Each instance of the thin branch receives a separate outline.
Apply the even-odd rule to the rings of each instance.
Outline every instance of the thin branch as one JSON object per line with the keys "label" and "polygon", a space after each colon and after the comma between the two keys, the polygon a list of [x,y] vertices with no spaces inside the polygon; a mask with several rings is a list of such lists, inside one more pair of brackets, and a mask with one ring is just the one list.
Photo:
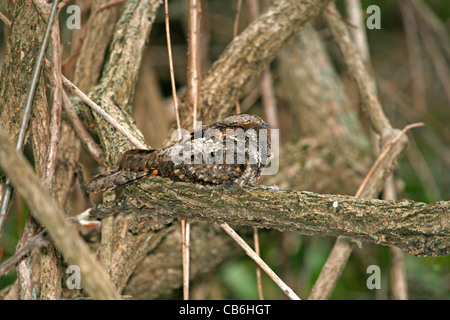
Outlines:
{"label": "thin branch", "polygon": [[370,55],[368,46],[367,42],[367,38],[366,29],[364,23],[364,16],[360,0],[346,0],[346,7],[348,15],[350,22],[353,26],[351,30],[356,47],[357,47],[362,59],[366,62],[370,60]]}
{"label": "thin branch", "polygon": [[[178,139],[181,140],[181,128],[177,95],[176,90],[171,43],[170,32],[169,10],[168,5],[168,0],[165,0],[165,17],[166,35],[169,61],[171,82],[173,102],[175,111],[178,135]],[[190,227],[188,221],[182,218],[181,223],[182,245],[183,284],[183,299],[188,301],[189,297],[189,231]],[[194,101],[198,99],[191,95],[196,94],[198,98],[198,84],[195,75],[198,69],[193,67],[197,65],[197,61],[191,61],[197,59],[197,56],[190,50],[196,50],[192,48],[192,34],[190,34],[189,56],[192,57],[189,61],[189,73],[192,75],[188,79],[190,87],[188,91],[191,99],[190,102],[193,103],[194,110],[193,117],[194,130],[195,128],[195,122],[197,110],[197,105]],[[191,15],[191,8],[193,4],[189,2],[190,13],[189,15],[190,19],[194,19]],[[192,32],[192,21],[189,25],[190,33]],[[195,92],[193,88],[197,89]]]}
{"label": "thin branch", "polygon": [[44,232],[41,232],[28,241],[26,245],[21,248],[12,256],[7,260],[0,265],[0,277],[7,273],[9,269],[18,263],[30,252],[35,248],[47,246],[50,242],[44,238]]}
{"label": "thin branch", "polygon": [[58,148],[61,135],[62,115],[62,83],[61,54],[60,41],[59,20],[57,15],[55,18],[55,23],[52,28],[50,38],[50,49],[49,49],[51,61],[50,81],[51,87],[51,99],[50,126],[50,138],[49,145],[46,157],[46,162],[43,169],[43,185],[47,187],[51,193],[52,187],[52,182],[55,176],[57,156]]}
{"label": "thin branch", "polygon": [[[393,247],[390,248],[391,262],[391,269],[390,267],[391,276],[390,280],[391,284],[392,298],[396,300],[407,300],[407,280],[405,266],[404,262],[405,252],[397,248]],[[394,175],[392,175],[387,179],[383,193],[383,200],[397,200],[397,193],[395,188]]]}
{"label": "thin branch", "polygon": [[[242,4],[242,0],[237,0],[237,7],[234,21],[233,30],[233,39],[237,37],[239,27],[240,13]],[[239,100],[239,96],[237,96],[235,102],[236,114],[240,114],[241,112],[241,108]]]}
{"label": "thin branch", "polygon": [[334,16],[345,24],[349,27],[353,28],[357,28],[357,26],[348,20],[344,18],[338,13],[334,10],[331,9],[333,8],[327,7],[326,6],[325,11],[329,14],[330,14]]}
{"label": "thin branch", "polygon": [[11,180],[15,188],[22,196],[32,210],[33,215],[46,229],[56,247],[62,254],[67,263],[79,266],[84,287],[87,293],[94,299],[122,299],[113,284],[100,264],[95,258],[87,245],[81,238],[74,226],[66,220],[64,213],[39,182],[31,166],[21,154],[16,151],[9,140],[7,133],[0,129],[0,165],[4,172]]}
{"label": "thin branch", "polygon": [[[54,189],[58,183],[55,179],[57,159],[61,137],[62,115],[62,80],[60,35],[58,14],[56,16],[50,33],[49,48],[49,55],[51,62],[51,69],[49,75],[49,80],[51,89],[49,110],[48,131],[49,134],[45,143],[47,146],[45,154],[42,154],[43,160],[40,165],[37,165],[37,170],[42,173],[42,184],[56,200],[57,202],[61,200],[55,196]],[[60,260],[57,255],[53,244],[49,244],[42,253],[40,260],[40,267],[41,277],[39,282],[41,290],[40,293],[40,299],[60,299],[62,290],[61,285],[62,271],[60,267]]]}
{"label": "thin branch", "polygon": [[83,172],[83,168],[81,164],[78,162],[76,162],[74,168],[74,174],[78,181],[80,186],[81,192],[82,195],[84,199],[88,204],[91,208],[95,206],[95,204],[90,197],[87,191],[86,190],[86,183]]}
{"label": "thin branch", "polygon": [[181,128],[178,103],[178,99],[177,97],[175,80],[174,75],[174,71],[173,62],[172,51],[170,35],[169,12],[168,5],[168,0],[165,0],[165,18],[166,34],[168,53],[169,59],[169,63],[171,79],[172,94],[176,117],[176,121],[178,133],[178,138],[181,139]]}
{"label": "thin branch", "polygon": [[1,20],[9,27],[10,27],[12,23],[11,22],[1,11],[0,13],[0,20]]}
{"label": "thin branch", "polygon": [[128,140],[138,148],[143,149],[148,148],[136,138],[117,121],[106,112],[98,105],[85,94],[76,86],[66,78],[63,76],[62,78],[63,84],[66,88],[76,95],[93,110],[100,115],[118,131],[124,135]]}
{"label": "thin branch", "polygon": [[[30,85],[30,88],[28,92],[20,129],[16,145],[16,149],[18,152],[22,152],[26,133],[31,115],[31,110],[32,110],[34,94],[37,86],[42,64],[47,46],[49,40],[53,22],[56,14],[58,1],[54,0],[53,3],[45,34],[38,54],[36,60]],[[0,236],[1,236],[9,205],[10,200],[12,193],[12,188],[9,179],[7,179],[4,190],[0,212]]]}
{"label": "thin branch", "polygon": [[237,7],[234,21],[233,30],[233,39],[237,36],[239,28],[240,13],[241,11],[242,4],[242,0],[237,0]]}
{"label": "thin branch", "polygon": [[[196,123],[198,116],[197,114],[200,94],[200,87],[199,89],[201,71],[200,70],[201,52],[200,48],[201,42],[201,0],[189,0],[189,20],[188,63],[187,105],[193,109],[192,115],[193,123]],[[196,129],[194,124],[193,130]]]}
{"label": "thin branch", "polygon": [[182,249],[182,253],[183,275],[183,300],[189,300],[189,283],[190,277],[189,273],[190,267],[189,259],[190,255],[190,224],[189,220],[185,219],[181,219],[181,229],[182,243],[181,241]]}
{"label": "thin branch", "polygon": [[100,164],[104,164],[105,160],[105,156],[102,150],[95,141],[89,133],[75,111],[71,102],[64,89],[62,95],[63,100],[63,104],[64,110],[74,130],[77,134],[83,144],[95,160]]}
{"label": "thin branch", "polygon": [[393,247],[394,248],[390,248],[391,264],[391,271],[390,269],[391,277],[391,283],[392,299],[397,300],[408,300],[408,284],[406,272],[405,267],[405,258],[406,254],[401,250],[397,248]]}
{"label": "thin branch", "polygon": [[[260,85],[260,91],[262,98],[262,102],[266,120],[269,124],[271,128],[279,128],[278,117],[276,107],[276,102],[274,90],[272,80],[272,76],[270,71],[270,67],[266,65],[259,83]],[[260,14],[259,5],[259,0],[249,0],[247,3],[250,20],[253,21],[257,19]],[[264,300],[262,287],[261,270],[257,266],[256,271],[257,284],[259,299]],[[257,228],[254,228],[254,242],[255,250],[258,256],[260,255],[259,236]],[[278,141],[272,141],[273,144],[278,143]],[[275,150],[277,150],[279,146],[275,146]]]}
{"label": "thin branch", "polygon": [[[199,88],[200,79],[199,76],[201,74],[200,69],[201,53],[200,49],[201,39],[201,0],[189,0],[188,37],[188,48],[187,97],[187,102],[188,108],[192,107],[193,113],[192,111],[193,130],[196,131],[197,117],[197,113],[200,93]],[[189,276],[190,263],[189,259],[190,253],[190,222],[185,219],[181,219],[182,243],[183,269],[183,297],[185,301],[189,299]],[[179,118],[178,110],[175,110],[178,118]]]}
{"label": "thin branch", "polygon": [[300,298],[273,272],[270,268],[259,256],[227,223],[223,223],[219,225],[244,249],[248,256],[252,258],[273,280],[283,291],[290,299],[295,300],[300,300]]}
{"label": "thin branch", "polygon": [[413,128],[421,127],[425,125],[424,123],[414,123],[416,124],[411,124],[406,126],[385,148],[381,154],[379,155],[377,159],[372,166],[369,172],[366,176],[359,188],[355,196],[358,197],[361,195],[367,184],[369,180],[372,176],[374,172],[392,148],[400,139],[407,131]]}
{"label": "thin branch", "polygon": [[[259,266],[257,266],[256,271],[257,286],[259,299],[264,301],[264,298],[262,286],[261,274],[261,270]],[[259,235],[258,229],[255,227],[253,227],[253,235],[255,252],[257,256],[260,256],[260,252]]]}
{"label": "thin branch", "polygon": [[320,273],[318,278],[315,283],[307,300],[324,300],[329,298],[336,284],[337,279],[340,277],[353,249],[354,243],[343,237],[338,237]]}

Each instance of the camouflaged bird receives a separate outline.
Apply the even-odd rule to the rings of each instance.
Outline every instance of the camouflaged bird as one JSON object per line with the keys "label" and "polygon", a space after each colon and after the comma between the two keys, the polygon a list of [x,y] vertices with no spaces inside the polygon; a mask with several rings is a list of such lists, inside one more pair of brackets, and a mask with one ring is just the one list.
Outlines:
{"label": "camouflaged bird", "polygon": [[145,150],[135,149],[125,152],[118,160],[116,169],[95,176],[86,188],[90,192],[99,192],[117,189],[153,175],[168,178],[177,182],[185,182],[203,185],[227,185],[252,186],[258,181],[262,170],[269,161],[270,149],[270,141],[267,131],[268,125],[258,116],[244,113],[227,117],[210,125],[204,126],[200,129],[185,134],[181,140],[162,148]]}

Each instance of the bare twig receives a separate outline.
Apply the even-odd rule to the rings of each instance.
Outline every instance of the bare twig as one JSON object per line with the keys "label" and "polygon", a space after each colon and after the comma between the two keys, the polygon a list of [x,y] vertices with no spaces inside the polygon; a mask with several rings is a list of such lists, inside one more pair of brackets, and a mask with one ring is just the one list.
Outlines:
{"label": "bare twig", "polygon": [[[242,4],[242,0],[237,0],[237,6],[235,18],[233,28],[233,39],[237,37],[239,26],[240,13]],[[240,114],[241,113],[241,109],[239,100],[239,96],[237,96],[236,99],[236,114]]]}
{"label": "bare twig", "polygon": [[352,251],[354,244],[343,237],[338,237],[320,273],[318,278],[315,283],[307,300],[323,300],[329,298],[335,286],[335,283],[341,274]]}
{"label": "bare twig", "polygon": [[[183,276],[183,297],[185,301],[189,299],[189,245],[190,240],[189,233],[190,226],[188,221],[182,218],[181,222],[182,244],[182,254]],[[179,114],[178,101],[176,93],[176,87],[174,73],[172,51],[170,35],[170,26],[169,17],[168,0],[165,0],[165,20],[167,43],[170,71],[172,91],[178,133],[178,137],[181,141],[181,127]],[[198,103],[196,105],[197,98],[192,96],[192,103],[194,104],[193,123],[195,128],[196,111]],[[195,86],[197,89],[197,96],[198,98],[198,86],[197,79],[195,79]],[[194,61],[197,57],[191,53],[192,56]],[[196,73],[193,69],[189,71]],[[193,64],[196,65],[197,61]]]}
{"label": "bare twig", "polygon": [[9,269],[22,260],[32,249],[45,246],[49,244],[48,240],[44,239],[44,232],[41,232],[28,241],[26,245],[21,248],[12,256],[2,264],[0,266],[0,277],[7,273]]}
{"label": "bare twig", "polygon": [[[266,118],[266,120],[269,124],[271,128],[279,128],[276,106],[276,102],[274,90],[272,80],[272,76],[270,70],[270,68],[267,64],[263,72],[262,76],[260,80],[260,92],[262,97],[263,107]],[[257,19],[260,13],[259,4],[259,0],[249,0],[247,4],[248,4],[248,8],[250,20],[253,21]],[[257,285],[258,289],[258,293],[260,300],[264,299],[262,287],[261,272],[260,268],[258,266],[256,270]],[[259,257],[260,252],[259,243],[259,236],[257,228],[254,228],[254,242],[255,250]],[[271,143],[278,143],[278,141],[274,141]]]}
{"label": "bare twig", "polygon": [[366,29],[364,25],[364,16],[360,0],[346,0],[346,7],[348,15],[349,20],[353,27],[351,30],[355,44],[358,49],[362,59],[367,62],[370,59],[369,50],[367,43],[367,35],[365,31]]}
{"label": "bare twig", "polygon": [[[29,91],[27,97],[20,130],[16,145],[16,149],[18,152],[22,152],[26,133],[31,115],[34,95],[38,82],[42,63],[49,39],[52,26],[57,9],[58,0],[54,0],[53,3],[51,13],[47,24],[47,28],[38,54],[34,68]],[[0,212],[0,237],[5,222],[10,200],[12,193],[12,188],[9,180],[7,178],[4,190]]]}
{"label": "bare twig", "polygon": [[[201,0],[189,0],[189,34],[188,49],[187,100],[187,104],[189,108],[192,107],[193,130],[196,130],[197,124],[197,113],[200,93],[199,89],[200,77],[200,69],[201,53],[200,49],[201,39],[201,25],[200,21],[201,17]],[[189,300],[189,274],[190,264],[189,260],[190,250],[190,222],[186,219],[181,219],[182,241],[183,269],[183,296],[185,300]],[[179,117],[178,110],[176,110],[178,118]]]}
{"label": "bare twig", "polygon": [[411,124],[407,126],[388,144],[383,151],[379,156],[372,166],[369,172],[366,176],[359,188],[355,196],[358,197],[361,195],[368,181],[371,177],[381,162],[392,148],[400,139],[407,131],[413,128],[421,127],[425,125],[424,123],[414,123],[416,124]]}
{"label": "bare twig", "polygon": [[147,147],[137,139],[116,120],[113,118],[106,112],[97,104],[92,100],[76,86],[66,78],[63,75],[62,80],[64,86],[76,95],[92,109],[104,118],[108,122],[117,130],[123,134],[128,140],[138,148],[143,149]]}
{"label": "bare twig", "polygon": [[392,299],[397,300],[408,300],[408,290],[407,277],[406,273],[404,260],[406,255],[401,249],[394,247],[390,248],[391,260],[391,281]]}
{"label": "bare twig", "polygon": [[51,102],[50,125],[50,138],[49,145],[46,157],[46,162],[43,171],[43,185],[47,187],[51,193],[52,187],[52,182],[55,176],[57,156],[58,148],[61,134],[62,114],[62,79],[60,39],[59,22],[58,15],[55,18],[55,23],[52,28],[50,39],[50,49],[49,49],[51,61],[50,81],[51,87]]}
{"label": "bare twig", "polygon": [[201,0],[189,0],[189,20],[188,65],[187,104],[192,106],[193,111],[192,115],[194,126],[194,130],[196,129],[195,124],[197,120],[197,115],[200,93],[199,89],[201,69],[200,70],[201,53],[200,49],[201,39]]}
{"label": "bare twig", "polygon": [[181,233],[182,239],[181,243],[182,247],[182,257],[183,279],[183,300],[189,300],[189,280],[190,278],[189,274],[190,266],[189,260],[190,254],[190,224],[189,220],[185,219],[181,219]]}
{"label": "bare twig", "polygon": [[[396,300],[407,300],[407,283],[406,272],[404,262],[405,252],[398,248],[393,247],[390,248],[391,260],[391,279],[390,277],[391,284],[392,298]],[[395,189],[394,176],[395,175],[391,175],[386,181],[384,190],[383,191],[383,200],[397,200],[397,193]]]}
{"label": "bare twig", "polygon": [[330,7],[326,7],[325,10],[328,14],[330,14],[334,16],[338,19],[344,23],[349,27],[353,28],[357,28],[357,26],[348,20],[344,18],[338,13]]}
{"label": "bare twig", "polygon": [[[264,298],[262,286],[261,274],[261,270],[259,266],[257,266],[256,271],[257,286],[259,299],[264,301]],[[258,229],[255,227],[253,229],[254,246],[256,255],[260,257],[260,253],[259,234]]]}
{"label": "bare twig", "polygon": [[96,205],[95,204],[90,197],[87,191],[86,190],[86,183],[83,172],[83,168],[81,164],[77,162],[74,167],[74,174],[75,176],[78,180],[83,198],[88,203],[90,207],[94,207]]}
{"label": "bare twig", "polygon": [[174,73],[173,63],[172,50],[170,36],[169,12],[168,5],[168,0],[165,0],[165,17],[166,35],[168,51],[171,80],[172,92],[174,106],[175,110],[177,127],[178,133],[178,138],[181,139],[181,128],[179,112],[178,101],[176,90],[176,86],[175,82]]}
{"label": "bare twig", "polygon": [[242,0],[237,0],[237,6],[235,18],[233,28],[233,38],[235,38],[237,36],[239,28],[239,23],[240,15],[242,4]]}
{"label": "bare twig", "polygon": [[11,26],[11,22],[1,11],[0,14],[0,20],[1,20],[9,27]]}
{"label": "bare twig", "polygon": [[223,223],[219,225],[241,246],[250,257],[254,260],[283,291],[290,299],[295,300],[300,300],[300,298],[273,272],[270,268],[248,244],[226,223]]}
{"label": "bare twig", "polygon": [[71,102],[64,89],[62,95],[63,100],[63,104],[64,110],[74,130],[77,134],[81,141],[85,146],[92,156],[99,164],[103,164],[105,160],[104,154],[102,150],[94,140],[87,130],[75,111]]}
{"label": "bare twig", "polygon": [[[56,166],[61,135],[62,117],[62,80],[60,36],[59,23],[58,15],[56,15],[55,22],[52,27],[49,43],[49,55],[51,62],[51,69],[49,75],[49,80],[51,88],[49,118],[48,124],[49,130],[49,135],[45,143],[47,146],[45,155],[43,154],[44,160],[41,167],[43,186],[47,188],[52,196],[55,194],[53,190],[56,185],[55,177],[56,173]],[[40,299],[60,299],[62,290],[61,286],[62,270],[58,267],[60,263],[53,244],[49,244],[42,253],[40,260],[40,270],[41,274],[40,283],[41,290],[40,295]],[[55,197],[56,201],[61,200]]]}
{"label": "bare twig", "polygon": [[67,264],[79,265],[85,291],[94,299],[122,299],[116,290],[114,285],[108,277],[105,271],[96,259],[85,242],[81,238],[74,226],[66,219],[63,211],[50,196],[47,191],[43,189],[34,172],[31,166],[20,153],[15,150],[10,141],[7,135],[2,128],[0,131],[0,165],[5,173],[11,180],[15,188],[22,196],[32,210],[33,215],[46,229],[56,247],[62,254]]}

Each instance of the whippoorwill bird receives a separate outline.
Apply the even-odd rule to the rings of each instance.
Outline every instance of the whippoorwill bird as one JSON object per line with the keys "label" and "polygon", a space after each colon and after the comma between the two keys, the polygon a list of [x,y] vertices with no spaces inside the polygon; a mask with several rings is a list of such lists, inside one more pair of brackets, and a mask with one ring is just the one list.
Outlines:
{"label": "whippoorwill bird", "polygon": [[269,125],[259,117],[255,115],[243,113],[227,117],[210,125],[205,125],[198,129],[190,132],[184,131],[182,139],[163,148],[146,150],[140,149],[134,149],[126,152],[118,159],[116,169],[96,175],[87,186],[88,192],[98,192],[117,189],[153,175],[168,178],[174,181],[194,183],[204,185],[212,185],[235,184],[239,186],[252,186],[258,181],[262,170],[269,161],[270,155],[270,139],[268,132]]}

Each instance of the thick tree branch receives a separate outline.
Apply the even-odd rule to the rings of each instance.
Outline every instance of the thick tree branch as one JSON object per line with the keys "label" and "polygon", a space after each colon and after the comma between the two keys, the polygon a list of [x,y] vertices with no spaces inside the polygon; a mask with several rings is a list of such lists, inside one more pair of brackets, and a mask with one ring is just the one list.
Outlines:
{"label": "thick tree branch", "polygon": [[127,195],[113,202],[106,203],[98,207],[97,215],[102,216],[112,213],[127,212],[138,212],[152,214],[174,215],[185,218],[210,222],[248,225],[260,228],[272,228],[289,231],[294,231],[304,234],[316,234],[326,236],[344,236],[355,241],[370,241],[378,244],[398,247],[416,256],[436,256],[445,255],[450,252],[449,213],[450,202],[439,202],[432,204],[417,203],[412,201],[393,201],[373,200],[337,195],[322,195],[309,192],[271,190],[266,188],[221,189],[200,188],[189,184],[173,183],[169,186],[161,184],[140,183],[132,196]]}
{"label": "thick tree branch", "polygon": [[44,189],[39,182],[31,166],[22,155],[18,154],[11,143],[6,132],[0,128],[0,166],[5,173],[10,179],[15,188],[23,197],[32,210],[33,216],[46,228],[56,247],[63,255],[67,263],[79,266],[83,280],[83,286],[91,297],[95,299],[119,299],[121,298],[113,284],[100,264],[84,241],[82,240],[74,226],[67,221],[62,210]]}

